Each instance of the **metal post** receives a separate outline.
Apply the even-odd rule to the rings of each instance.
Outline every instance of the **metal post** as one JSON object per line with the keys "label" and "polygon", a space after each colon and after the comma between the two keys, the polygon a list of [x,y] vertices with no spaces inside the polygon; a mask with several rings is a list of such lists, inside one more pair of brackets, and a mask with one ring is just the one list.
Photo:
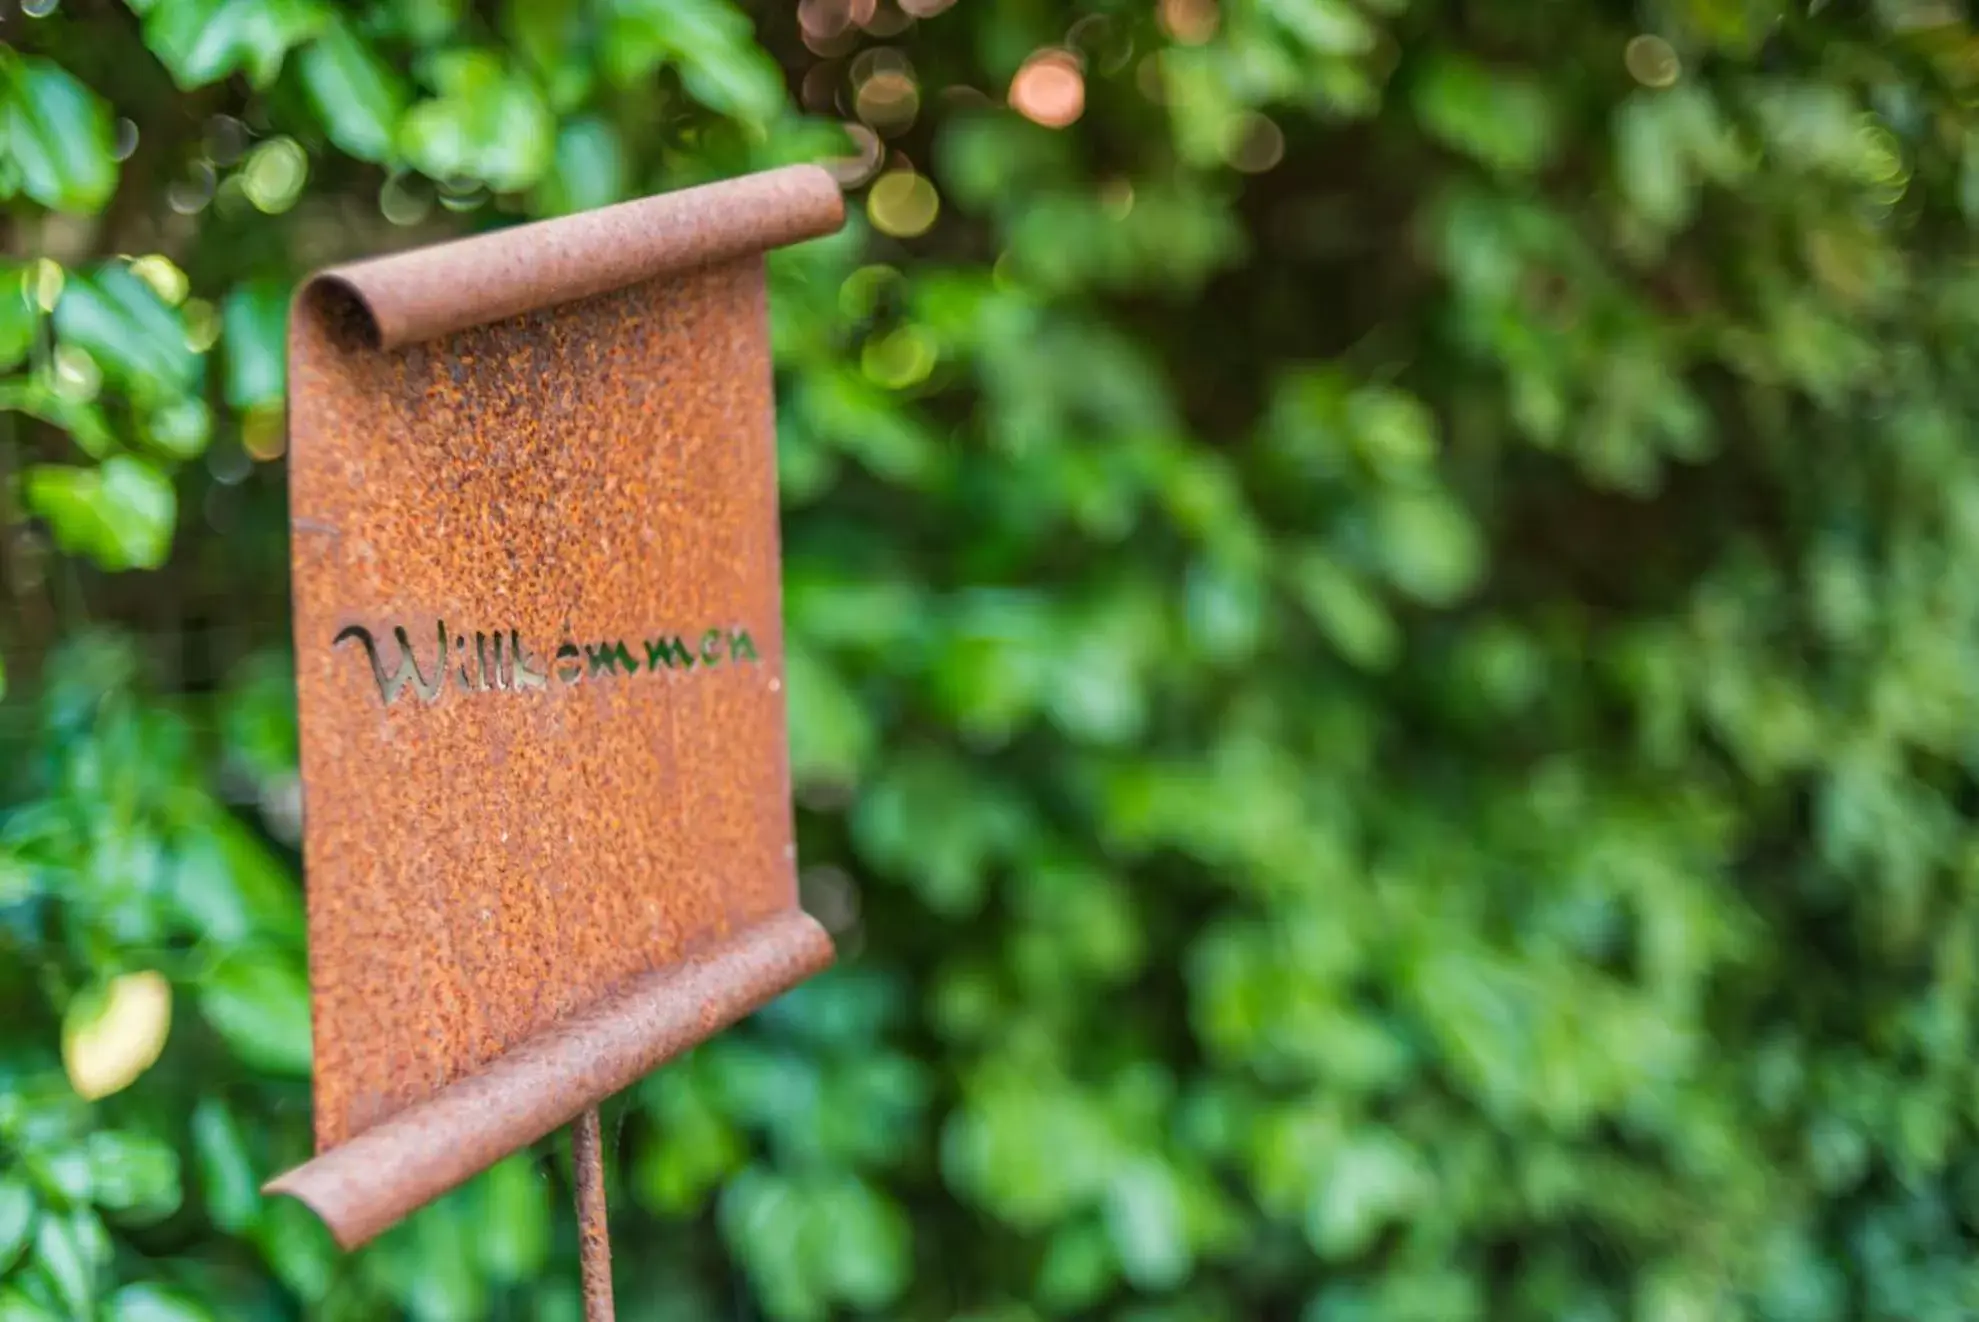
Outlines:
{"label": "metal post", "polygon": [[585,1322],[614,1322],[615,1314],[613,1298],[600,1116],[596,1107],[584,1111],[571,1125],[572,1152],[575,1175],[575,1198],[579,1224],[581,1267]]}

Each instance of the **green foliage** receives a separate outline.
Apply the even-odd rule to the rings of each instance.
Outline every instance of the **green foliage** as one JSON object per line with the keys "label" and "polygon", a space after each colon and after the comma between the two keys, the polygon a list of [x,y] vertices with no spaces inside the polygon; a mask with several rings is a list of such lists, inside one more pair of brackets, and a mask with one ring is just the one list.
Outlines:
{"label": "green foliage", "polygon": [[[805,900],[839,935],[842,965],[631,1090],[611,1116],[621,1310],[636,1319],[767,1317],[1242,1319],[1902,1322],[1972,1316],[1979,1212],[1979,836],[1968,817],[1979,767],[1979,453],[1979,278],[1968,260],[1979,204],[1978,37],[1944,5],[1552,0],[1084,0],[1072,6],[888,4],[739,7],[727,0],[150,1],[13,20],[0,50],[0,185],[14,240],[0,284],[0,1005],[0,1318],[577,1317],[575,1239],[559,1156],[520,1153],[351,1258],[260,1180],[308,1152],[306,995],[281,463],[286,300],[306,266],[787,161],[855,153],[832,118],[867,118],[885,171],[918,170],[926,186],[855,189],[848,233],[773,257],[793,760]],[[1081,114],[1060,130],[1011,84],[1043,47],[1071,51]]]}

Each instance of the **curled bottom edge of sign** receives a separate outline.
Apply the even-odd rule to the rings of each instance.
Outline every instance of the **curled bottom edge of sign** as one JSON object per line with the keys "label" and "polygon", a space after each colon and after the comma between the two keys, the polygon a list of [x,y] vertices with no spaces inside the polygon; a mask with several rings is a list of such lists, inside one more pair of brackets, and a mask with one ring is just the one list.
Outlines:
{"label": "curled bottom edge of sign", "polygon": [[708,950],[647,974],[506,1053],[488,1066],[267,1183],[263,1192],[294,1197],[317,1213],[343,1248],[356,1248],[505,1156],[533,1142],[832,963],[834,949],[822,926],[800,910],[792,909],[766,919]]}

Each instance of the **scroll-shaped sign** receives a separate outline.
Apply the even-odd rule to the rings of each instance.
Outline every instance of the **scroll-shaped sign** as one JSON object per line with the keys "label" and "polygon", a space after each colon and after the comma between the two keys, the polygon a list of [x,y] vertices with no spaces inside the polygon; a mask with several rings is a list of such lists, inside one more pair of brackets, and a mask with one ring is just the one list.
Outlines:
{"label": "scroll-shaped sign", "polygon": [[316,1157],[268,1185],[307,1203],[350,1248],[830,963],[830,940],[797,906],[788,783],[773,409],[763,252],[840,227],[841,194],[824,170],[798,166],[333,269],[305,284],[292,311],[289,348],[292,559],[315,1066]]}

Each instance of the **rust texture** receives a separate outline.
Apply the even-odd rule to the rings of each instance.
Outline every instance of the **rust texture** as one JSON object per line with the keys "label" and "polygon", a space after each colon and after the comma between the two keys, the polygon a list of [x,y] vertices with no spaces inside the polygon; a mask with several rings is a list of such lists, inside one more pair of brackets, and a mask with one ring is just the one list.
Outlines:
{"label": "rust texture", "polygon": [[362,300],[372,319],[378,343],[388,349],[634,284],[667,272],[717,264],[837,230],[843,222],[843,200],[834,179],[818,166],[796,166],[632,201],[568,217],[518,226],[454,242],[331,268],[317,278],[344,284]]}
{"label": "rust texture", "polygon": [[823,930],[803,912],[791,908],[721,947],[648,974],[504,1054],[489,1065],[271,1182],[267,1191],[296,1197],[317,1212],[343,1247],[355,1247],[514,1150],[545,1136],[680,1052],[738,1020],[775,994],[829,964],[832,952]]}
{"label": "rust texture", "polygon": [[595,1106],[583,1112],[571,1126],[573,1168],[580,1241],[580,1256],[585,1322],[614,1322],[615,1313],[613,1296],[601,1118]]}
{"label": "rust texture", "polygon": [[315,1206],[345,1245],[357,1243],[830,962],[829,940],[796,906],[786,744],[773,407],[761,247],[833,229],[843,214],[828,175],[800,167],[335,270],[304,286],[290,325],[292,563],[313,1007],[317,1158],[269,1186]]}

